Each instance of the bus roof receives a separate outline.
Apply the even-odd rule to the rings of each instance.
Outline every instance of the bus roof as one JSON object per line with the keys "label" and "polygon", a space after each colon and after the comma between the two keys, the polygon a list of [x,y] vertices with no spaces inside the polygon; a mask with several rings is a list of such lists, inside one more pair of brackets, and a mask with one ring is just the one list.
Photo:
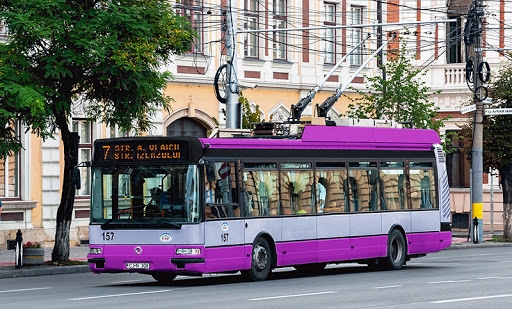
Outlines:
{"label": "bus roof", "polygon": [[251,137],[241,138],[200,138],[202,144],[210,148],[225,149],[312,149],[329,149],[334,150],[338,149],[359,150],[370,150],[374,149],[387,150],[431,150],[433,145],[441,143],[438,135],[434,130],[416,129],[392,128],[366,127],[342,126],[326,126],[308,125],[304,127],[301,139],[296,139],[288,138]]}

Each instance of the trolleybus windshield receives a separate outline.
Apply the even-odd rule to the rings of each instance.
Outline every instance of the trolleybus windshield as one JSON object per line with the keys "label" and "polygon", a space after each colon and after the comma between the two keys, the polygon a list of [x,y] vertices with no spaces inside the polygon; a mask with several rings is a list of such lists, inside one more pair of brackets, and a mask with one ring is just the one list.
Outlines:
{"label": "trolleybus windshield", "polygon": [[91,198],[91,223],[107,223],[106,225],[122,224],[126,226],[146,225],[151,224],[168,226],[172,223],[183,223],[198,222],[200,218],[198,187],[199,183],[198,169],[196,165],[188,164],[169,165],[161,164],[156,165],[144,164],[114,166],[108,165],[96,166],[92,168],[93,178],[93,194]]}

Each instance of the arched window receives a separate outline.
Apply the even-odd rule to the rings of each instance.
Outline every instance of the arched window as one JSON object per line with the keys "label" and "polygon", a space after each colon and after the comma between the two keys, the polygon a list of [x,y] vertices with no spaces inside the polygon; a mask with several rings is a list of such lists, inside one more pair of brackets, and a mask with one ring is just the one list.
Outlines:
{"label": "arched window", "polygon": [[206,137],[206,129],[200,124],[194,120],[189,118],[180,118],[169,125],[166,130],[167,136],[187,136],[202,137]]}

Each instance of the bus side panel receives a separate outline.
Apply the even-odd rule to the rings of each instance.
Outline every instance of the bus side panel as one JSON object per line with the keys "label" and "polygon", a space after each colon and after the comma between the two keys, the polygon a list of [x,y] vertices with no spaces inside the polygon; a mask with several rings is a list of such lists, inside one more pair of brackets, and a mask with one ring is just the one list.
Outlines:
{"label": "bus side panel", "polygon": [[408,237],[408,248],[409,254],[421,254],[440,251],[441,246],[440,229],[440,217],[439,210],[429,210],[415,211],[411,212],[411,224],[412,228],[411,233]]}
{"label": "bus side panel", "polygon": [[327,262],[349,260],[350,258],[350,239],[348,238],[350,234],[350,215],[346,214],[340,215],[323,215],[317,217],[317,227],[318,247],[318,262]]}
{"label": "bus side panel", "polygon": [[440,233],[440,250],[446,249],[447,248],[451,246],[452,242],[452,235],[451,231],[444,231]]}
{"label": "bus side panel", "polygon": [[282,251],[278,252],[278,255],[282,255],[281,263],[279,266],[302,264],[312,263],[316,263],[318,259],[318,247],[316,239],[317,237],[316,216],[295,216],[293,217],[286,217],[282,218]]}
{"label": "bus side panel", "polygon": [[410,212],[392,212],[388,212],[382,213],[382,227],[381,234],[386,235],[389,233],[392,227],[397,225],[402,227],[407,235],[412,231],[411,222],[411,216]]}
{"label": "bus side panel", "polygon": [[318,262],[327,262],[344,261],[350,259],[351,247],[351,240],[348,238],[342,238],[338,239],[323,239],[318,241]]}
{"label": "bus side panel", "polygon": [[387,243],[387,235],[383,236],[381,235],[382,227],[382,213],[367,213],[363,214],[354,214],[350,216],[350,225],[351,247],[352,247],[351,254],[351,259],[355,260],[359,259],[376,257],[385,256]]}
{"label": "bus side panel", "polygon": [[244,257],[245,251],[244,245],[236,246],[211,247],[205,249],[205,273],[210,273],[243,270],[245,263]]}
{"label": "bus side panel", "polygon": [[238,270],[242,269],[245,263],[244,260],[245,253],[244,246],[244,235],[245,229],[244,224],[244,220],[214,220],[205,222],[205,242],[206,252],[205,254],[206,272],[216,272]]}
{"label": "bus side panel", "polygon": [[382,257],[386,256],[387,242],[387,236],[380,235],[376,236],[360,237],[352,238],[350,239],[352,249],[350,254],[351,260],[365,259],[368,258]]}
{"label": "bus side panel", "polygon": [[246,246],[245,251],[245,265],[244,269],[250,269],[252,260],[252,247],[253,243],[260,234],[264,233],[270,235],[270,236],[276,244],[277,260],[279,266],[280,260],[280,250],[278,250],[282,238],[281,229],[281,222],[282,218],[276,218],[253,218],[245,220],[245,242]]}
{"label": "bus side panel", "polygon": [[439,210],[427,210],[411,211],[411,233],[434,232],[432,231],[440,232],[440,217]]}
{"label": "bus side panel", "polygon": [[432,252],[436,252],[440,250],[440,232],[430,232],[428,233],[415,233],[407,235],[408,245],[408,250],[409,254],[424,254]]}

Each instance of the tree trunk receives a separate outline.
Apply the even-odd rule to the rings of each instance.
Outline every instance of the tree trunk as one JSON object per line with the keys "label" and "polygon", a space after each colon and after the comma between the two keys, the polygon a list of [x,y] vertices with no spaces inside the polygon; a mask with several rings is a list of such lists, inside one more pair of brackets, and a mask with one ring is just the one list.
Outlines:
{"label": "tree trunk", "polygon": [[502,190],[503,188],[503,236],[507,239],[512,240],[512,165],[509,165],[504,168],[499,170],[500,171]]}
{"label": "tree trunk", "polygon": [[52,262],[65,261],[69,260],[69,256],[70,250],[69,246],[70,232],[70,227],[72,218],[76,186],[74,182],[81,181],[74,178],[74,169],[78,162],[78,147],[80,138],[77,132],[70,132],[67,124],[67,120],[65,114],[57,115],[56,120],[59,127],[64,148],[64,167],[62,185],[62,190],[61,201],[58,209],[56,221],[55,243],[52,254]]}

